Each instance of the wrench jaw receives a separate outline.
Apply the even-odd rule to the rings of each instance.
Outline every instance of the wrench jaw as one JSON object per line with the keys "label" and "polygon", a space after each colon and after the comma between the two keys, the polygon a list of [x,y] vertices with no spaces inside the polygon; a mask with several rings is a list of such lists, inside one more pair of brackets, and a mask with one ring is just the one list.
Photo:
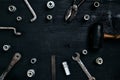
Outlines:
{"label": "wrench jaw", "polygon": [[76,54],[75,52],[76,56],[72,56],[72,59],[75,61],[79,61],[80,59],[80,55],[77,51]]}

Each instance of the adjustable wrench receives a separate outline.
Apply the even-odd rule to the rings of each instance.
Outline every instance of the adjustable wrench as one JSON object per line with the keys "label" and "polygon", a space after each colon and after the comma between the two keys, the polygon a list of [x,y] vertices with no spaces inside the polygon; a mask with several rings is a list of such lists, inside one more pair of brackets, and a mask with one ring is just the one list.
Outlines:
{"label": "adjustable wrench", "polygon": [[0,80],[4,80],[4,79],[8,73],[14,66],[21,58],[21,54],[19,53],[15,53],[15,54],[12,59],[9,65],[8,64],[8,68],[4,71],[0,77]]}
{"label": "adjustable wrench", "polygon": [[95,77],[94,77],[89,73],[87,69],[83,63],[80,58],[80,54],[76,52],[75,54],[78,55],[76,57],[72,56],[72,58],[75,62],[76,60],[80,66],[88,78],[90,80],[96,80]]}

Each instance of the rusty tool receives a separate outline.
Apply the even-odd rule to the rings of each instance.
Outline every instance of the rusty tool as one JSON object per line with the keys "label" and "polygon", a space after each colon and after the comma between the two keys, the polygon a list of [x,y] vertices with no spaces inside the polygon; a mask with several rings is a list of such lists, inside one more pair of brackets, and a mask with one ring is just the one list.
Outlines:
{"label": "rusty tool", "polygon": [[9,65],[8,64],[8,68],[4,71],[0,77],[0,80],[4,80],[4,79],[6,76],[11,70],[15,65],[21,58],[21,54],[19,53],[15,53],[15,54],[12,59]]}

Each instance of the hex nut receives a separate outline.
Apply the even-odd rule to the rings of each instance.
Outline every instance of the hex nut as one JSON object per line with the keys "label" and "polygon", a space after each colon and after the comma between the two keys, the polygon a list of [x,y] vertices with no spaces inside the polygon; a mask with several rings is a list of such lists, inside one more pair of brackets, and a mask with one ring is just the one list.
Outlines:
{"label": "hex nut", "polygon": [[15,12],[17,9],[14,5],[10,5],[8,8],[9,11],[11,12]]}
{"label": "hex nut", "polygon": [[99,56],[96,60],[96,62],[98,65],[102,65],[103,63],[103,59],[100,57]]}
{"label": "hex nut", "polygon": [[27,72],[27,76],[30,78],[34,76],[35,74],[35,70],[33,69],[29,69]]}

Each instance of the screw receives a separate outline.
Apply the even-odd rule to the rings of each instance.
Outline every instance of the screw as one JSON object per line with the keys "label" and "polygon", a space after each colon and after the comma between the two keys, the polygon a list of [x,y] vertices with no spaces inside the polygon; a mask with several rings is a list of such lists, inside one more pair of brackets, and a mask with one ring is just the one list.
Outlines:
{"label": "screw", "polygon": [[47,4],[48,9],[52,9],[56,6],[55,5],[54,1],[48,1]]}

